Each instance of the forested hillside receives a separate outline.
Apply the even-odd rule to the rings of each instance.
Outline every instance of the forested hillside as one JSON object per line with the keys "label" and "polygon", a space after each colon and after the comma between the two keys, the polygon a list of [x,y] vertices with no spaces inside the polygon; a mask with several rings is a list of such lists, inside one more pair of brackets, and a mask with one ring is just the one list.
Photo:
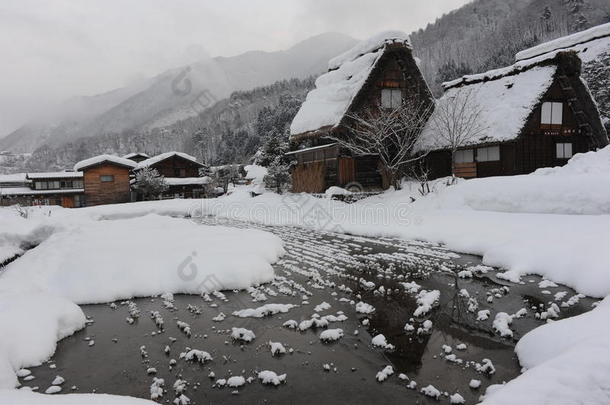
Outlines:
{"label": "forested hillside", "polygon": [[69,168],[77,161],[100,153],[115,153],[120,155],[135,151],[145,152],[151,155],[171,150],[184,151],[194,155],[200,160],[209,164],[220,164],[228,162],[245,163],[250,159],[268,136],[277,133],[286,133],[288,126],[308,92],[313,86],[314,78],[302,80],[295,79],[281,81],[249,91],[234,92],[228,99],[222,100],[200,114],[164,128],[147,131],[125,131],[118,134],[106,134],[77,140],[58,147],[44,146],[36,150],[27,163],[27,170],[49,170]]}
{"label": "forested hillside", "polygon": [[435,22],[411,35],[416,54],[421,60],[424,74],[434,92],[438,95],[440,91],[440,83],[456,78],[462,75],[489,70],[514,63],[514,55],[518,51],[546,41],[610,21],[610,2],[606,0],[476,0],[442,17]]}

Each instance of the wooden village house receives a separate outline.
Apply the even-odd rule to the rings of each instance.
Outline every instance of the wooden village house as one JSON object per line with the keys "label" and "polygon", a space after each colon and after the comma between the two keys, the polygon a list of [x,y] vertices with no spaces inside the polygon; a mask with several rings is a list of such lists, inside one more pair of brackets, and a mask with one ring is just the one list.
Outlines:
{"label": "wooden village house", "polygon": [[[205,186],[211,183],[211,179],[205,176],[201,177],[200,172],[204,167],[203,163],[198,162],[196,158],[183,152],[168,152],[140,161],[137,165],[134,170],[136,172],[147,167],[156,169],[159,174],[164,177],[168,188],[163,194],[163,198],[202,198],[205,194]],[[141,199],[141,196],[137,196],[136,199]]]}
{"label": "wooden village house", "polygon": [[290,152],[297,162],[292,173],[292,191],[297,192],[321,193],[331,186],[347,187],[357,185],[367,190],[386,189],[390,184],[377,155],[355,155],[332,141],[333,137],[349,137],[349,117],[374,108],[395,108],[408,98],[417,103],[432,103],[433,97],[419,69],[406,34],[399,32],[385,32],[359,44],[329,62],[329,71],[316,80],[316,88],[311,91],[292,122],[290,142],[300,149]]}
{"label": "wooden village house", "polygon": [[82,172],[83,178],[85,201],[85,206],[92,206],[104,204],[108,204],[123,203],[131,201],[130,179],[131,171],[137,164],[131,160],[110,155],[100,155],[78,162],[74,167],[75,171]]}
{"label": "wooden village house", "polygon": [[67,208],[71,208],[84,206],[84,196],[83,173],[79,172],[61,171],[63,172],[23,173],[0,176],[0,206],[7,206],[17,204],[28,206],[37,205],[58,205]]}

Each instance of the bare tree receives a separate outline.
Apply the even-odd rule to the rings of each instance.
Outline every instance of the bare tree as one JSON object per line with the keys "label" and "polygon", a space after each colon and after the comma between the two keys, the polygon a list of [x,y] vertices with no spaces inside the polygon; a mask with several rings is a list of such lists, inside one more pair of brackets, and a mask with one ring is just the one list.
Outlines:
{"label": "bare tree", "polygon": [[457,150],[472,140],[483,134],[487,128],[481,121],[482,107],[476,102],[472,89],[462,89],[444,97],[437,103],[435,111],[431,119],[431,127],[434,133],[436,143],[440,146],[448,147],[451,152],[452,172],[452,176],[455,176],[455,170],[456,166],[455,157]]}
{"label": "bare tree", "polygon": [[422,158],[424,154],[414,154],[414,147],[420,138],[424,127],[433,109],[432,103],[420,102],[406,100],[401,106],[395,109],[373,108],[358,114],[348,114],[348,134],[344,136],[331,136],[332,139],[356,155],[377,155],[392,184],[396,189],[400,188],[400,179],[405,175],[410,164]]}

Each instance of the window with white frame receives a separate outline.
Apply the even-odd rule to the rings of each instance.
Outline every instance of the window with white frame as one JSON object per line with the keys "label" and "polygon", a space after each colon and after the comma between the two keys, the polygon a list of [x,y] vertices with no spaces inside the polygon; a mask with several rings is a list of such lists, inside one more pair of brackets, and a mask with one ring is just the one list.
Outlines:
{"label": "window with white frame", "polygon": [[559,159],[568,159],[572,157],[573,156],[572,143],[557,143],[556,146],[556,157]]}
{"label": "window with white frame", "polygon": [[459,150],[455,152],[455,163],[470,163],[474,162],[474,153],[473,149],[468,149],[464,150]]}
{"label": "window with white frame", "polygon": [[546,125],[562,125],[563,103],[559,102],[543,102],[541,109],[541,124]]}
{"label": "window with white frame", "polygon": [[479,162],[500,161],[500,146],[492,146],[490,147],[477,148],[476,160]]}
{"label": "window with white frame", "polygon": [[381,92],[381,104],[382,108],[387,109],[395,109],[401,106],[403,101],[402,92],[400,89],[388,88],[384,88]]}

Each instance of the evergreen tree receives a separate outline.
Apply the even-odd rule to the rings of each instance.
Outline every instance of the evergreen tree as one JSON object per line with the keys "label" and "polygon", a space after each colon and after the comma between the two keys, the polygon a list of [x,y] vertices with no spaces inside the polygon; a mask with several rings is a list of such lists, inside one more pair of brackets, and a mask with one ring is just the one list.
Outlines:
{"label": "evergreen tree", "polygon": [[156,169],[148,167],[146,167],[137,172],[135,176],[134,189],[141,193],[144,200],[146,200],[157,197],[167,190],[168,186],[165,181],[164,177],[160,175]]}

